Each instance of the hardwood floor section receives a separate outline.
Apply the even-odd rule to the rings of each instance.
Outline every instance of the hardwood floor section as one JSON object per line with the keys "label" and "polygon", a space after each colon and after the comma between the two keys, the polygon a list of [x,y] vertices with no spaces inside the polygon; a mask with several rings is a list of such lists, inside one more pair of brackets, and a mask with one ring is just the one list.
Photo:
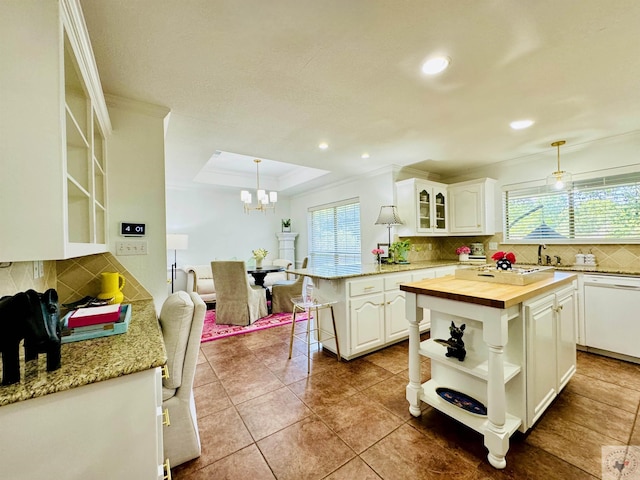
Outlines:
{"label": "hardwood floor section", "polygon": [[[488,464],[482,436],[424,404],[420,419],[409,415],[405,392],[408,379],[408,343],[404,342],[349,362],[337,362],[334,355],[317,350],[313,352],[311,374],[307,375],[306,348],[296,343],[291,361],[287,358],[290,326],[283,326],[202,344],[195,385],[195,394],[203,452],[201,457],[171,469],[175,480],[213,479],[344,480],[445,479],[484,480],[492,479],[591,480],[602,478],[601,447],[631,445],[630,452],[640,452],[640,366],[579,351],[577,374],[530,432],[512,436],[505,470],[496,470]],[[423,360],[423,382],[429,378],[429,359]]]}

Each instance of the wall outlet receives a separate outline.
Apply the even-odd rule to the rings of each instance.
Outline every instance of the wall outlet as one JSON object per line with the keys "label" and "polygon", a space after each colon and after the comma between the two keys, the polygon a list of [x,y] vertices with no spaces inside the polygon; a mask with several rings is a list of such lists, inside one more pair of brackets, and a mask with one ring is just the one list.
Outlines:
{"label": "wall outlet", "polygon": [[497,250],[498,248],[498,243],[496,242],[489,242],[489,250]]}
{"label": "wall outlet", "polygon": [[34,279],[38,279],[40,277],[39,272],[39,265],[38,261],[34,261],[32,262],[33,266],[33,277]]}
{"label": "wall outlet", "polygon": [[44,277],[45,272],[44,271],[44,262],[42,261],[38,261],[39,275],[40,277]]}
{"label": "wall outlet", "polygon": [[428,243],[427,246],[428,251],[432,251],[433,246],[432,245],[431,243]]}
{"label": "wall outlet", "polygon": [[147,248],[147,241],[116,241],[116,255],[122,256],[135,255],[145,255],[148,253]]}

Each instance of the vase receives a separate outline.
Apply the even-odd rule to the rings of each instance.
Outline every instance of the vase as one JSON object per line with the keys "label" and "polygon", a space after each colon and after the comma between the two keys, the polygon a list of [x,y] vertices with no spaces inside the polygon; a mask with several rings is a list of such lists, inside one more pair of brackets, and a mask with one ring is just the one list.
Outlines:
{"label": "vase", "polygon": [[469,254],[459,254],[459,261],[463,262],[464,261],[469,261]]}
{"label": "vase", "polygon": [[262,258],[256,258],[255,261],[256,268],[262,268],[262,264],[263,260]]}

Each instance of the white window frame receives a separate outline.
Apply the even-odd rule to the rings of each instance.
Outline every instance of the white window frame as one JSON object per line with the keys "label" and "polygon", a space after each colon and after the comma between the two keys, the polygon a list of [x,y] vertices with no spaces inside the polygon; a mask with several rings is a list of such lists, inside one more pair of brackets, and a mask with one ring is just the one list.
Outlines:
{"label": "white window frame", "polygon": [[[575,238],[575,223],[571,225],[575,218],[572,208],[576,205],[570,197],[569,201],[569,208],[567,214],[567,220],[569,224],[569,238],[545,237],[526,239],[518,239],[508,238],[509,230],[507,223],[508,219],[507,210],[507,192],[514,192],[537,189],[541,192],[553,192],[553,187],[547,187],[544,181],[535,181],[502,186],[503,230],[503,244],[538,244],[542,243],[559,244],[616,244],[620,243],[631,244],[640,244],[640,236],[630,237],[604,237],[600,236]],[[628,178],[630,182],[640,185],[640,164],[602,170],[575,175],[571,191],[585,191],[596,187],[597,183],[604,189],[610,188],[608,180],[616,180],[618,185],[623,184],[618,181],[620,177]]]}
{"label": "white window frame", "polygon": [[[309,264],[315,267],[332,265],[361,264],[361,238],[360,201],[357,197],[326,204],[316,206],[308,208],[309,242],[308,248]],[[332,230],[334,237],[332,247],[324,251],[318,250],[318,239],[314,238],[314,214],[318,212],[334,210],[333,214],[335,218],[336,208],[354,206],[357,210],[357,220],[346,226],[357,227],[357,232],[352,232],[353,238],[348,239],[357,241],[357,246],[352,249],[348,249],[340,251],[338,248],[339,243],[345,243],[345,238],[337,239],[341,234],[338,227]]]}

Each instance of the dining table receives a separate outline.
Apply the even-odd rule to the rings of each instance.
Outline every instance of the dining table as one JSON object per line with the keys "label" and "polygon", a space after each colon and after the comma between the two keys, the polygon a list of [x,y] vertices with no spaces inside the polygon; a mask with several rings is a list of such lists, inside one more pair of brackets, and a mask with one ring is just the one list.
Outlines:
{"label": "dining table", "polygon": [[284,271],[284,267],[275,265],[264,265],[260,267],[251,266],[253,267],[247,267],[247,271],[254,279],[256,285],[264,287],[265,278],[268,273],[279,272]]}

